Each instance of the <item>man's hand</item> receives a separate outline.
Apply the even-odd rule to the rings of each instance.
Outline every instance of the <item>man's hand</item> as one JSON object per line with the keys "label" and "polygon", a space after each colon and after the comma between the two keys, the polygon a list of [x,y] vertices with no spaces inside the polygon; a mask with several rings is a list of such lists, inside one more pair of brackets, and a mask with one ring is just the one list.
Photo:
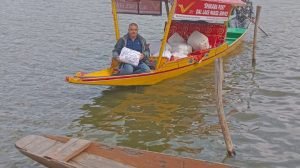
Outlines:
{"label": "man's hand", "polygon": [[141,53],[140,57],[140,61],[141,60],[145,57],[143,53]]}
{"label": "man's hand", "polygon": [[118,58],[120,57],[114,57],[113,59],[118,62],[120,62],[122,61]]}

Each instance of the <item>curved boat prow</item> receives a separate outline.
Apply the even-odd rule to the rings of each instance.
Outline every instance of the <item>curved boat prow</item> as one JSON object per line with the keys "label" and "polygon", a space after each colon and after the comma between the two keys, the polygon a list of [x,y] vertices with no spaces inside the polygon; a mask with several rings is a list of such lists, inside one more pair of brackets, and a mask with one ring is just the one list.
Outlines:
{"label": "curved boat prow", "polygon": [[[76,75],[72,76],[67,76],[65,80],[70,83],[79,84],[81,83],[79,82],[83,80],[81,79],[88,78],[96,78],[107,77],[112,76],[112,69],[110,68],[109,68],[102,70],[88,73],[82,72],[78,72],[74,74]],[[83,83],[86,84],[88,83]]]}

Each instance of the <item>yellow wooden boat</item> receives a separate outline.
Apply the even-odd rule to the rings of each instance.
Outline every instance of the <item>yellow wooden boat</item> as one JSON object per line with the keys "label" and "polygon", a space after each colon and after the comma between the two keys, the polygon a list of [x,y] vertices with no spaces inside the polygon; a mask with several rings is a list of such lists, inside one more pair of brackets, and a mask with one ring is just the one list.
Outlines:
{"label": "yellow wooden boat", "polygon": [[[169,11],[169,2],[164,1],[167,8],[168,18],[163,39],[158,57],[149,57],[154,63],[155,61],[156,68],[148,73],[125,75],[121,76],[113,75],[114,71],[112,67],[99,71],[88,73],[79,72],[72,76],[67,76],[65,81],[76,84],[101,85],[119,86],[142,85],[154,85],[164,80],[178,76],[206,65],[212,63],[216,58],[223,57],[227,55],[238,47],[242,41],[247,31],[247,28],[236,28],[228,27],[228,20],[233,9],[245,5],[245,3],[240,0],[205,0],[201,1],[185,0],[173,0],[172,7]],[[209,38],[211,48],[204,51],[195,51],[184,58],[176,60],[168,60],[163,57],[163,52],[168,39],[172,34],[176,32],[183,36],[189,34],[195,30],[199,30]],[[230,11],[226,17],[198,16],[194,16],[200,18],[201,22],[193,20],[185,21],[190,17],[184,18],[184,17],[186,13],[191,13],[187,9],[189,8],[193,11],[200,7],[205,3],[216,5],[226,5],[227,12]],[[118,0],[112,0],[112,7],[114,19],[116,35],[116,39],[120,39],[117,16],[118,7]],[[222,23],[209,23],[207,22],[203,23],[203,21],[209,21],[216,20]],[[174,19],[177,15],[185,19],[184,20]],[[184,5],[186,10],[181,10]],[[218,11],[221,13],[225,11]]]}

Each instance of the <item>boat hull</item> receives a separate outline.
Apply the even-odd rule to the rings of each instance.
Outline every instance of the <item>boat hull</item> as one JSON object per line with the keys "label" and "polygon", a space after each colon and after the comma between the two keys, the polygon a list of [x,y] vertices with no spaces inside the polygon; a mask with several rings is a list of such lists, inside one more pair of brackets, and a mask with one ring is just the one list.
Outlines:
{"label": "boat hull", "polygon": [[164,80],[169,79],[199,68],[212,63],[216,59],[227,55],[238,47],[243,40],[244,36],[245,36],[246,32],[233,42],[229,45],[226,43],[216,48],[211,49],[206,56],[202,58],[200,62],[196,62],[189,57],[175,61],[165,63],[159,70],[148,73],[136,74],[120,76],[110,76],[110,70],[108,69],[100,71],[87,74],[82,74],[78,75],[78,74],[72,77],[67,77],[65,81],[76,84],[99,85],[122,86],[145,85],[153,85],[158,83]]}
{"label": "boat hull", "polygon": [[84,140],[59,136],[47,136],[29,135],[17,141],[16,144],[17,149],[23,154],[47,167],[56,168],[79,168],[88,167],[127,168],[156,168],[160,167],[171,168],[181,168],[185,167],[190,168],[228,168],[232,166],[219,163],[214,163],[206,161],[183,158],[153,152],[134,149],[123,147],[114,147],[86,140]]}

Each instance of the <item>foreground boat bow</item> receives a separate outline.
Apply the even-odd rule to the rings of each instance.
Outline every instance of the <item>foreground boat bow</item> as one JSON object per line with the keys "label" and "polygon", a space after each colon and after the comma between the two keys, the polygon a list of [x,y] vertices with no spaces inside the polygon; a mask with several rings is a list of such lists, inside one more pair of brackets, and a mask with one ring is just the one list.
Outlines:
{"label": "foreground boat bow", "polygon": [[227,168],[232,167],[228,165],[186,158],[181,158],[173,156],[152,152],[120,147],[113,147],[85,140],[60,136],[47,136],[29,135],[16,142],[16,146],[19,151],[25,155],[45,166],[53,168],[97,168],[101,167],[110,168],[157,168],[161,167],[168,168]]}

